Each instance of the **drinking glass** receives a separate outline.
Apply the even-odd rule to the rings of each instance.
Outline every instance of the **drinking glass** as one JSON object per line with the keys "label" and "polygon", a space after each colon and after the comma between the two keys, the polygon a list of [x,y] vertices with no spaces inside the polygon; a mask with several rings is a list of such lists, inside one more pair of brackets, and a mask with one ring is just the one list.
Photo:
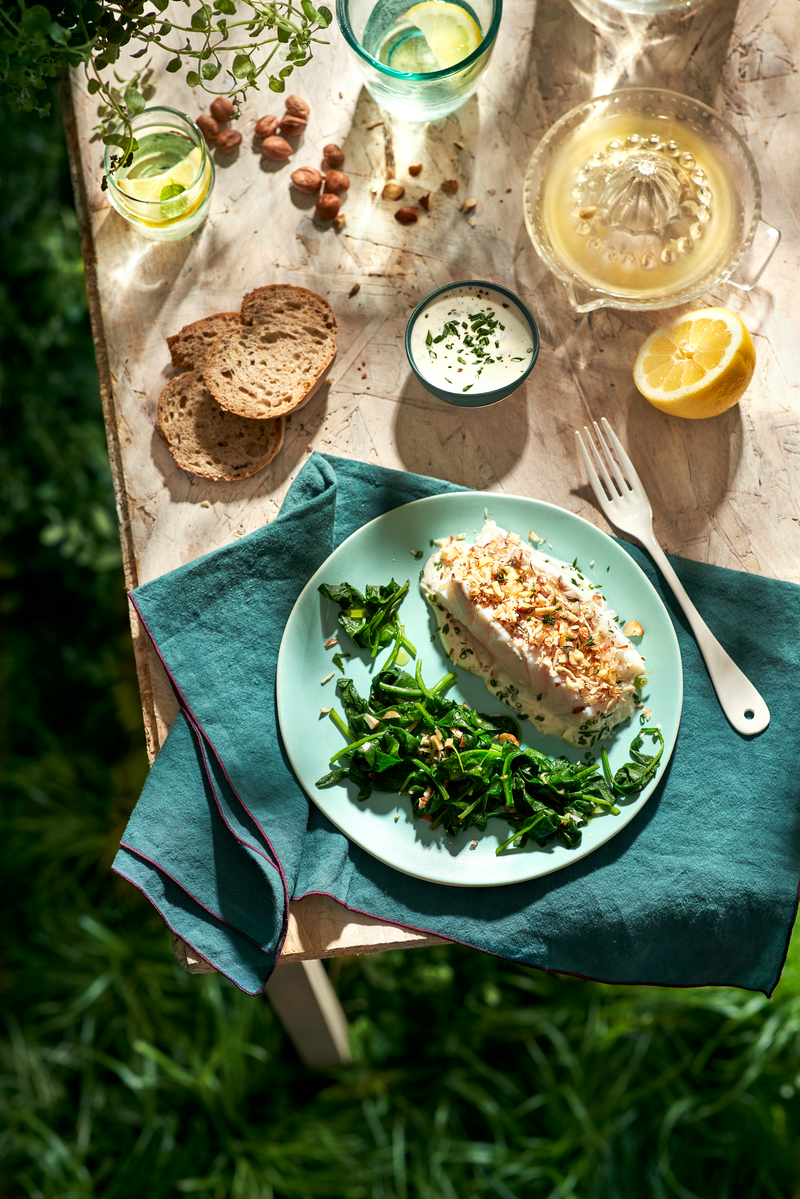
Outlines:
{"label": "drinking glass", "polygon": [[502,15],[502,0],[455,0],[455,4],[475,21],[482,35],[480,43],[467,57],[452,66],[427,72],[401,71],[379,62],[378,53],[390,31],[412,6],[415,0],[337,0],[337,21],[346,41],[357,62],[368,91],[382,108],[409,121],[426,122],[438,120],[456,109],[475,92],[488,66]]}
{"label": "drinking glass", "polygon": [[[111,159],[120,153],[119,147],[106,146],[104,161],[108,195],[115,209],[145,238],[158,241],[178,240],[194,232],[208,215],[215,178],[215,171],[203,136],[189,117],[168,107],[151,107],[136,115],[131,122],[138,145],[131,163],[111,173]],[[114,132],[123,133],[121,124]]]}

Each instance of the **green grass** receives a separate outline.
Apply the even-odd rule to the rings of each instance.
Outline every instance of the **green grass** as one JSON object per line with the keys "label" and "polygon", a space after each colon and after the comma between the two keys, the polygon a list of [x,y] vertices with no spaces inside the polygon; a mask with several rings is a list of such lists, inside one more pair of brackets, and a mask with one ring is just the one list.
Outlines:
{"label": "green grass", "polygon": [[108,872],[114,849],[146,770],[110,486],[59,122],[5,114],[6,161],[0,184],[0,418],[0,606],[2,650],[0,883],[5,914],[0,992],[0,1193],[6,1199],[132,1199],[187,1195],[240,1199],[474,1199],[615,1199],[797,1197],[800,1116],[800,942],[796,941],[774,999],[721,988],[686,991],[614,987],[548,976],[457,947],[338,960],[329,969],[351,1022],[354,1065],[328,1075],[303,1068],[265,1000],[246,997],[217,976],[189,977],[177,969],[163,926],[140,895]]}

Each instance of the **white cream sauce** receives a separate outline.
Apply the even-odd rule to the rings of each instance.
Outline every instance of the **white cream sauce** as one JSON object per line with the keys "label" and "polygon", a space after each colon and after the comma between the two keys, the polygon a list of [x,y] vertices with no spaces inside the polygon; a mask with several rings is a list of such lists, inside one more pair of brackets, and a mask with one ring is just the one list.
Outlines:
{"label": "white cream sauce", "polygon": [[493,391],[512,382],[527,370],[533,351],[533,342],[529,324],[521,311],[509,297],[493,288],[464,287],[451,290],[435,299],[420,312],[411,331],[410,346],[414,362],[423,377],[435,385],[455,393],[471,391],[478,393]]}

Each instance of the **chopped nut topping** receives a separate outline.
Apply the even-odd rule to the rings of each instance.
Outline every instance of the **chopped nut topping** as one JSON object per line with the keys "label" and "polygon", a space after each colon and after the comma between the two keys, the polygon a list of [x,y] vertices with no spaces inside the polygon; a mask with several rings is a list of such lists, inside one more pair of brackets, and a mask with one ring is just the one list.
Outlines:
{"label": "chopped nut topping", "polygon": [[[589,706],[610,713],[634,687],[632,683],[618,677],[618,653],[624,648],[597,592],[588,599],[571,583],[532,560],[530,548],[522,545],[519,536],[498,530],[494,539],[485,545],[463,545],[452,537],[441,539],[438,557],[464,588],[472,603],[490,611],[490,618],[504,628],[522,653],[534,652],[557,682],[576,694],[577,711]],[[437,737],[431,736],[431,747],[437,748]]]}

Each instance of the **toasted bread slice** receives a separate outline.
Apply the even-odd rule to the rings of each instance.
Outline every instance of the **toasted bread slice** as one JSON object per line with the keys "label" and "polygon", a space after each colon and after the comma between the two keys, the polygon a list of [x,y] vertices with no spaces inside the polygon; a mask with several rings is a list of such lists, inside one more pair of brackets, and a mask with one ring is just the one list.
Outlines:
{"label": "toasted bread slice", "polygon": [[183,327],[177,334],[166,338],[174,366],[184,370],[194,370],[202,372],[208,350],[219,335],[233,326],[241,323],[239,313],[219,313],[201,319]]}
{"label": "toasted bread slice", "polygon": [[172,456],[179,467],[201,477],[218,481],[237,481],[251,477],[272,461],[280,449],[283,441],[285,422],[281,417],[271,420],[247,420],[220,407],[205,385],[201,374],[196,371],[188,371],[171,380],[161,393],[158,405],[158,425]]}
{"label": "toasted bread slice", "polygon": [[241,322],[247,325],[267,322],[274,327],[310,331],[335,337],[338,331],[336,316],[330,304],[322,297],[307,288],[281,284],[261,287],[245,295],[242,303]]}
{"label": "toasted bread slice", "polygon": [[214,343],[207,357],[203,374],[207,386],[222,407],[243,417],[261,420],[285,415],[302,407],[316,391],[329,369],[336,352],[336,340],[319,324],[312,325],[302,318],[293,320],[280,317],[274,324],[272,320],[242,326],[221,334]]}

